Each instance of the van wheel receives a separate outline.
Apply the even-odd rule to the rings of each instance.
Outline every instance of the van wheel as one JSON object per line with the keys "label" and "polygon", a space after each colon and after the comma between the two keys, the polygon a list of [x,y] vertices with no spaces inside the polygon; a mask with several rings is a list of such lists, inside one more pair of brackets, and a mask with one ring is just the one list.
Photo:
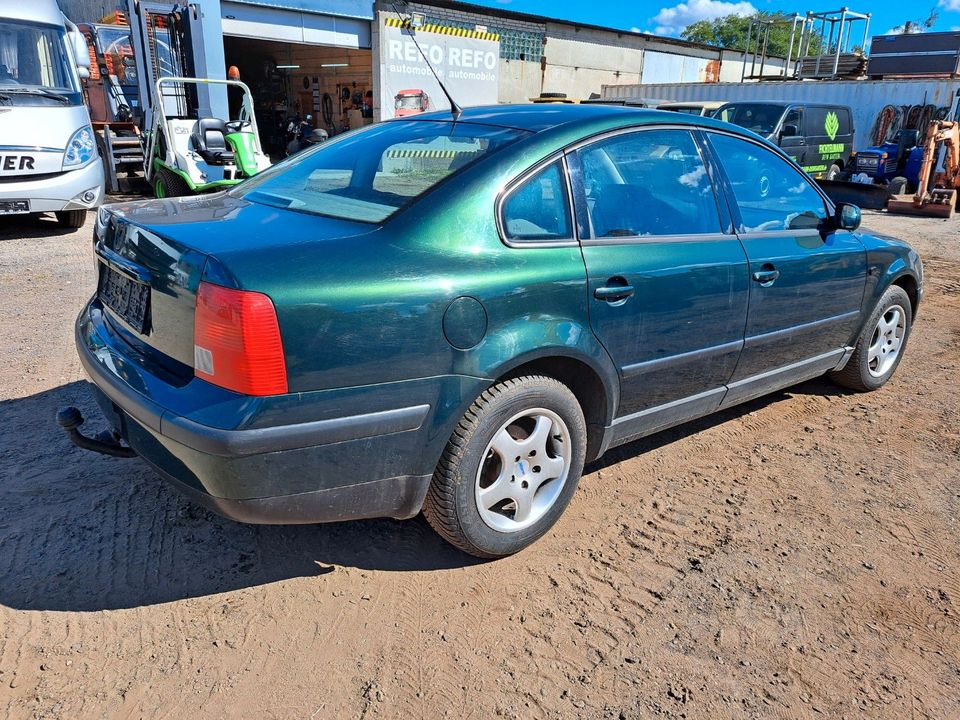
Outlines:
{"label": "van wheel", "polygon": [[71,228],[76,229],[81,228],[85,224],[87,212],[86,210],[71,210],[67,211],[61,211],[55,212],[56,219],[60,225],[66,228]]}
{"label": "van wheel", "polygon": [[911,330],[912,320],[912,308],[909,297],[901,287],[893,285],[887,289],[871,314],[856,344],[854,352],[843,369],[829,374],[830,379],[842,386],[856,391],[863,392],[879,389],[891,378],[900,363]]}
{"label": "van wheel", "polygon": [[155,197],[159,198],[176,197],[185,196],[191,194],[190,188],[181,176],[165,168],[158,168],[154,183],[154,189]]}
{"label": "van wheel", "polygon": [[518,552],[545,534],[562,514],[573,495],[582,472],[586,447],[586,425],[581,407],[570,389],[555,379],[542,376],[527,376],[503,381],[484,392],[469,408],[451,437],[434,474],[424,505],[425,518],[443,538],[466,553],[485,558],[503,557]]}
{"label": "van wheel", "polygon": [[838,164],[832,164],[828,170],[825,179],[830,181],[837,180],[840,178],[842,171]]}

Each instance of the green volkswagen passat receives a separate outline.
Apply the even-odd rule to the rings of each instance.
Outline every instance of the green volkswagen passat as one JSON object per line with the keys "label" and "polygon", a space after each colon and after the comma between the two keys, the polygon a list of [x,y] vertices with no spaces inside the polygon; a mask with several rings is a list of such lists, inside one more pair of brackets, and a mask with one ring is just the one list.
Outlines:
{"label": "green volkswagen passat", "polygon": [[457,547],[484,558],[508,555],[532,543],[554,524],[572,498],[584,466],[608,448],[825,373],[855,391],[877,389],[890,378],[900,361],[922,293],[922,266],[916,253],[902,242],[858,232],[859,209],[831,203],[783,152],[747,131],[712,119],[617,107],[551,105],[467,109],[456,121],[448,113],[414,116],[346,134],[218,195],[117,204],[101,210],[94,233],[99,288],[75,324],[78,351],[113,431],[93,440],[79,434],[76,410],[59,417],[77,443],[106,453],[138,455],[195,500],[233,519],[258,523],[312,523],[380,516],[410,518],[422,510],[435,529]]}

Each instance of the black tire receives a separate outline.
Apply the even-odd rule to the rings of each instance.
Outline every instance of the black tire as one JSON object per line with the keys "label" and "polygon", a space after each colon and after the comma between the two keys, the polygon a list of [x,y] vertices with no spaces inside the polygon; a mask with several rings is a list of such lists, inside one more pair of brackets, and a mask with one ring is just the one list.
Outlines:
{"label": "black tire", "polygon": [[840,179],[842,172],[842,168],[837,164],[835,163],[830,166],[825,176],[825,180],[832,181]]}
{"label": "black tire", "polygon": [[[865,324],[864,329],[857,341],[854,352],[843,369],[829,374],[831,380],[841,386],[860,392],[872,391],[880,388],[892,377],[903,357],[912,326],[912,308],[908,294],[900,286],[891,286],[886,290]],[[902,312],[904,325],[901,340],[894,359],[888,368],[881,374],[876,374],[876,368],[872,372],[868,349],[878,338],[878,328],[881,318],[891,318],[891,312],[898,308]]]}
{"label": "black tire", "polygon": [[184,196],[192,194],[190,189],[185,180],[179,175],[165,168],[158,168],[154,178],[154,193],[156,198],[177,197]]}
{"label": "black tire", "polygon": [[55,213],[56,218],[59,224],[63,227],[77,229],[82,227],[85,223],[87,214],[87,210],[70,210],[68,211],[59,211]]}
{"label": "black tire", "polygon": [[[503,381],[485,391],[469,408],[451,437],[435,471],[423,510],[430,525],[448,542],[467,553],[481,558],[496,558],[513,554],[532,544],[549,530],[564,511],[574,493],[582,472],[586,448],[586,425],[581,407],[571,390],[553,378],[541,376],[525,376]],[[519,413],[533,409],[544,409],[558,416],[566,427],[569,446],[565,451],[569,457],[565,478],[553,503],[533,524],[512,532],[495,530],[481,516],[476,495],[479,472],[493,438]],[[533,467],[531,472],[539,472],[539,467]]]}
{"label": "black tire", "polygon": [[897,176],[892,179],[888,184],[887,189],[888,193],[888,197],[905,194],[907,191],[908,181],[905,177]]}

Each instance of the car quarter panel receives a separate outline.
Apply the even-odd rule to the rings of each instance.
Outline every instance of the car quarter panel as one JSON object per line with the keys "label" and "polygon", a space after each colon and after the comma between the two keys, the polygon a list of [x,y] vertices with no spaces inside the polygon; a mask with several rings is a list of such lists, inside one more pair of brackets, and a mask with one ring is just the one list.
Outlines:
{"label": "car quarter panel", "polygon": [[[267,293],[274,300],[286,352],[290,391],[297,392],[398,381],[446,373],[493,380],[518,357],[556,350],[557,354],[581,358],[590,365],[611,364],[589,329],[585,304],[586,276],[582,256],[575,240],[562,247],[509,247],[500,240],[494,207],[501,192],[515,177],[581,135],[546,132],[513,145],[499,160],[496,155],[449,179],[370,234],[319,243],[306,242],[263,252],[245,249],[215,255],[241,286]],[[453,321],[475,325],[461,330],[480,339],[468,347],[450,342],[443,327]],[[478,302],[483,312],[461,314],[456,311],[466,297]]]}
{"label": "car quarter panel", "polygon": [[864,300],[865,315],[868,315],[890,285],[901,282],[908,277],[916,284],[917,290],[915,301],[915,309],[920,305],[924,293],[923,282],[924,278],[922,262],[918,253],[907,243],[897,238],[871,233],[868,229],[857,233],[866,250],[867,264],[867,279]]}

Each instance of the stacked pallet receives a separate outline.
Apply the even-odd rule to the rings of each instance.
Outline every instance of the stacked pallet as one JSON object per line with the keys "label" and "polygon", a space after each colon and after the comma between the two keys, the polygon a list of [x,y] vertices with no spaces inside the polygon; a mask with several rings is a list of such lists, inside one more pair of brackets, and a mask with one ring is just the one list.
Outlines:
{"label": "stacked pallet", "polygon": [[[855,78],[864,76],[866,72],[867,58],[860,53],[846,53],[840,55],[836,73],[832,72],[836,55],[809,56],[801,58],[799,78],[815,78],[820,79],[837,77],[838,78]],[[817,65],[819,59],[819,70]]]}

